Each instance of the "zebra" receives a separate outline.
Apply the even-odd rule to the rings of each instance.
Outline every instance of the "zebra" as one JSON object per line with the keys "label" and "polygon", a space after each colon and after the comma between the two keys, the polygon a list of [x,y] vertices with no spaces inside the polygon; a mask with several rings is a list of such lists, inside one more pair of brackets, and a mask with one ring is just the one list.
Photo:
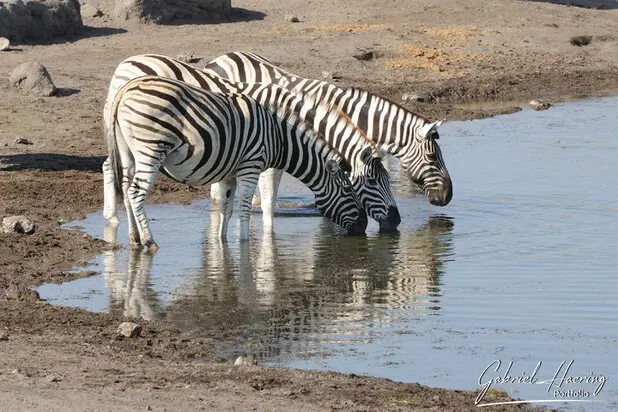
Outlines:
{"label": "zebra", "polygon": [[[119,89],[128,81],[139,76],[152,75],[181,80],[209,91],[228,93],[241,93],[251,96],[261,103],[279,107],[294,104],[290,109],[309,121],[325,140],[342,153],[352,166],[351,174],[356,177],[353,182],[361,203],[370,217],[380,223],[381,230],[388,231],[396,229],[401,220],[390,186],[388,172],[382,164],[377,147],[362,131],[354,126],[346,115],[339,111],[344,120],[340,121],[329,115],[332,110],[324,106],[319,111],[314,110],[314,99],[306,100],[291,99],[289,93],[279,86],[271,84],[251,84],[235,83],[216,75],[209,74],[183,62],[162,55],[149,54],[134,56],[126,59],[117,67],[111,80],[104,111],[104,124],[109,127],[109,107]],[[272,231],[275,199],[282,171],[275,169],[271,169],[267,172],[272,178],[259,180],[262,197],[263,222],[265,230]],[[104,216],[111,221],[116,221],[114,186],[108,160],[103,166],[105,190]],[[362,161],[371,150],[375,153],[371,162]],[[357,170],[356,165],[362,165],[362,169]],[[221,183],[211,185],[216,189]],[[329,117],[332,121],[323,121]]]}
{"label": "zebra", "polygon": [[277,84],[290,90],[302,92],[332,104],[350,116],[353,122],[361,129],[382,149],[398,158],[404,170],[411,180],[419,186],[431,204],[439,206],[446,206],[452,200],[452,182],[438,144],[439,135],[437,130],[443,121],[431,122],[393,102],[357,88],[341,88],[327,82],[299,77],[284,70],[259,55],[247,52],[233,52],[218,57],[206,65],[203,70],[209,73],[223,77],[235,82],[256,82]]}
{"label": "zebra", "polygon": [[[307,123],[289,108],[275,110],[243,94],[225,94],[206,91],[180,81],[152,76],[146,76],[131,80],[118,91],[109,109],[110,123],[107,131],[108,159],[116,190],[122,193],[129,223],[129,236],[132,248],[147,247],[149,252],[155,252],[158,248],[150,229],[148,219],[144,211],[145,200],[159,170],[173,179],[191,185],[201,185],[222,180],[226,189],[221,210],[222,220],[219,233],[220,239],[225,240],[227,225],[223,223],[231,218],[233,199],[237,191],[239,199],[237,208],[240,225],[240,241],[248,241],[251,198],[255,190],[260,172],[271,167],[283,169],[308,186],[315,194],[317,207],[321,213],[353,234],[364,234],[367,224],[367,217],[344,170],[351,167],[341,154],[323,141]],[[336,111],[327,116],[333,122],[343,121]],[[303,96],[281,90],[294,100],[303,100]]]}

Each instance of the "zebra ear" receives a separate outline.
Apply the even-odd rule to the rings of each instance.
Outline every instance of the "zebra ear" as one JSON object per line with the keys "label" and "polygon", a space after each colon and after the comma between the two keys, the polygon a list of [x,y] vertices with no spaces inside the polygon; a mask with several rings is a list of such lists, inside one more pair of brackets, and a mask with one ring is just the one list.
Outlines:
{"label": "zebra ear", "polygon": [[431,135],[437,135],[437,128],[444,122],[442,121],[443,120],[432,123],[428,123],[423,126],[419,129],[419,136],[423,139],[428,139],[433,136]]}
{"label": "zebra ear", "polygon": [[333,175],[340,173],[341,169],[340,164],[336,161],[331,159],[326,162],[326,168],[329,173]]}
{"label": "zebra ear", "polygon": [[360,153],[360,159],[363,164],[365,164],[369,162],[372,157],[374,151],[372,147],[370,146],[366,148]]}

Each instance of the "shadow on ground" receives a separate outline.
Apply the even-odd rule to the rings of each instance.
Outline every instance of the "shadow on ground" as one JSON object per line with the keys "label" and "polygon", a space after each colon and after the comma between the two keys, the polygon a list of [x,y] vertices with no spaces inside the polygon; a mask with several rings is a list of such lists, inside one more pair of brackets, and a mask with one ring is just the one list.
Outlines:
{"label": "shadow on ground", "polygon": [[61,154],[45,153],[34,153],[30,154],[24,154],[6,155],[0,156],[0,171],[19,171],[30,170],[53,171],[84,171],[101,172],[102,165],[106,157],[104,156],[81,156]]}
{"label": "shadow on ground", "polygon": [[528,1],[542,2],[546,2],[565,5],[604,10],[617,9],[618,7],[618,0],[530,0]]}

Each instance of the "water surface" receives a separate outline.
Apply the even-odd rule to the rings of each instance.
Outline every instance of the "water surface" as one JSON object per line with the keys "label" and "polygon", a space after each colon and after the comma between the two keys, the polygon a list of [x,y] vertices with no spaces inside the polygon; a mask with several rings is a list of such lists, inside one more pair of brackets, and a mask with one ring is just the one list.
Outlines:
{"label": "water surface", "polygon": [[[537,371],[537,384],[512,383],[492,385],[524,399],[559,399],[604,400],[606,404],[570,403],[564,407],[592,410],[616,407],[618,374],[617,273],[618,251],[618,97],[558,105],[546,112],[523,111],[512,115],[467,122],[446,122],[441,128],[441,146],[454,183],[454,199],[446,208],[431,207],[398,171],[397,161],[389,159],[402,219],[399,235],[380,236],[372,223],[365,238],[346,238],[324,218],[313,216],[310,192],[288,179],[274,236],[261,236],[261,214],[254,214],[252,238],[248,245],[233,240],[235,227],[231,225],[228,245],[220,244],[212,234],[217,220],[207,199],[188,205],[148,206],[153,231],[162,249],[153,257],[124,249],[95,258],[89,267],[103,275],[59,285],[40,286],[41,296],[57,304],[171,321],[190,333],[219,337],[221,355],[230,358],[243,353],[258,354],[263,364],[359,373],[450,388],[474,389],[498,376],[526,377]],[[105,222],[99,212],[72,224],[95,236],[103,237]],[[569,377],[584,377],[584,383],[539,383],[565,374]],[[117,241],[127,244],[127,227],[123,220]],[[600,375],[607,379],[597,395]]]}

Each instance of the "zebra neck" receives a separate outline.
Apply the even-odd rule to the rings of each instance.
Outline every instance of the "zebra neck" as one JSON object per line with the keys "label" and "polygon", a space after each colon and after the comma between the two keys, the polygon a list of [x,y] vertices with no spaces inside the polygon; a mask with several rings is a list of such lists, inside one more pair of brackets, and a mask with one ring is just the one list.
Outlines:
{"label": "zebra neck", "polygon": [[312,92],[314,96],[335,106],[349,116],[354,123],[365,133],[367,138],[373,141],[383,150],[397,157],[403,157],[406,152],[401,149],[414,145],[414,138],[415,130],[424,125],[427,121],[395,103],[374,94],[354,88],[345,89],[334,86],[328,83],[323,83]]}

